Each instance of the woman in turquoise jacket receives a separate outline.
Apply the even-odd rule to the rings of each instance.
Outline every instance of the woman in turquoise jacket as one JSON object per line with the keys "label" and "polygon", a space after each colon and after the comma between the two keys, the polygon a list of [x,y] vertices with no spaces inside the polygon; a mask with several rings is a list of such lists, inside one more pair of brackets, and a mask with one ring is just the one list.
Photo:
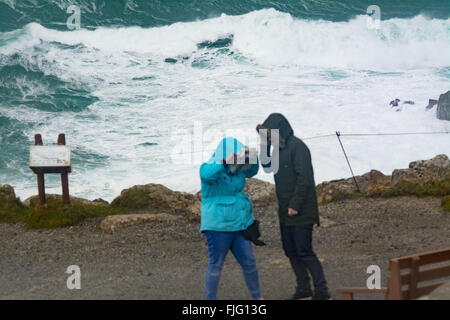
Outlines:
{"label": "woman in turquoise jacket", "polygon": [[206,237],[209,254],[209,262],[205,277],[206,299],[217,299],[217,291],[221,273],[227,253],[230,249],[243,269],[244,277],[251,296],[255,299],[261,299],[257,268],[250,241],[244,239],[240,232],[248,228],[254,221],[252,210],[252,204],[247,195],[242,193],[245,186],[245,179],[254,176],[258,172],[259,164],[252,164],[246,171],[240,170],[232,174],[231,165],[234,155],[238,154],[245,146],[235,138],[228,137],[221,141],[212,157],[200,167],[200,173],[202,190],[201,219],[201,231]]}

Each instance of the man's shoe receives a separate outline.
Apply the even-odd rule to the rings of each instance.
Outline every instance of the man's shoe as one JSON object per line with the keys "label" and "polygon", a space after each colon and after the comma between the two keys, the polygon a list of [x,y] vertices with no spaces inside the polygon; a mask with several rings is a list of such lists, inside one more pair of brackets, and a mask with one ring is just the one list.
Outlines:
{"label": "man's shoe", "polygon": [[313,296],[313,294],[311,290],[303,290],[301,291],[296,291],[294,295],[289,299],[292,300],[298,300],[305,299],[309,298]]}
{"label": "man's shoe", "polygon": [[331,298],[331,297],[328,291],[318,291],[320,292],[315,292],[315,293],[312,298],[312,300],[330,300]]}

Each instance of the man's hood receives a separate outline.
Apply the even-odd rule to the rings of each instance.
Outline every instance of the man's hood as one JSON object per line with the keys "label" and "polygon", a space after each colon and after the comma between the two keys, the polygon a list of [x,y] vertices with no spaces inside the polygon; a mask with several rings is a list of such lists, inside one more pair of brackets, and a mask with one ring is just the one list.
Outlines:
{"label": "man's hood", "polygon": [[288,121],[282,114],[278,113],[273,113],[263,122],[262,126],[268,129],[277,129],[279,130],[279,134],[283,139],[287,140],[294,133],[292,128]]}
{"label": "man's hood", "polygon": [[237,154],[245,147],[241,142],[236,139],[232,137],[226,137],[221,140],[214,153],[209,161],[211,163],[223,163],[224,158],[225,159],[233,152]]}

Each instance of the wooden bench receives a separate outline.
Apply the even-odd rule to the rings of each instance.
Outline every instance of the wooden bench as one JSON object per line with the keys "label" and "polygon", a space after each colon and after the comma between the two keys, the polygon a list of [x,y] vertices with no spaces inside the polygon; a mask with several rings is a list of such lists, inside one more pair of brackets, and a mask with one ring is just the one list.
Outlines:
{"label": "wooden bench", "polygon": [[[450,248],[431,252],[415,254],[403,257],[391,259],[389,263],[389,268],[390,274],[387,280],[387,287],[379,289],[375,289],[348,287],[338,289],[337,292],[341,293],[344,300],[353,300],[354,293],[385,293],[385,299],[392,300],[405,300],[416,299],[428,294],[441,285],[446,281],[450,281]],[[432,280],[432,283],[424,284],[424,283]]]}

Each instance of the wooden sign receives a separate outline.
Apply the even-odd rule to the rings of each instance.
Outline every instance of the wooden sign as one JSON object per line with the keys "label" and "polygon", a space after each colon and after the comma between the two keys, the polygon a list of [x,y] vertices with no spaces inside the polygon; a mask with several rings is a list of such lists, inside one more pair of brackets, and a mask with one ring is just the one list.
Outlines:
{"label": "wooden sign", "polygon": [[68,175],[71,171],[71,164],[70,155],[71,157],[70,147],[65,144],[65,134],[59,134],[57,143],[58,145],[43,146],[42,138],[40,134],[35,134],[35,145],[30,147],[30,168],[37,175],[38,185],[38,191],[41,205],[46,204],[44,174],[49,173],[56,173],[61,174],[63,201],[66,205],[70,203]]}
{"label": "wooden sign", "polygon": [[70,167],[70,146],[63,145],[59,146],[58,145],[52,146],[41,146],[30,146],[30,167]]}

